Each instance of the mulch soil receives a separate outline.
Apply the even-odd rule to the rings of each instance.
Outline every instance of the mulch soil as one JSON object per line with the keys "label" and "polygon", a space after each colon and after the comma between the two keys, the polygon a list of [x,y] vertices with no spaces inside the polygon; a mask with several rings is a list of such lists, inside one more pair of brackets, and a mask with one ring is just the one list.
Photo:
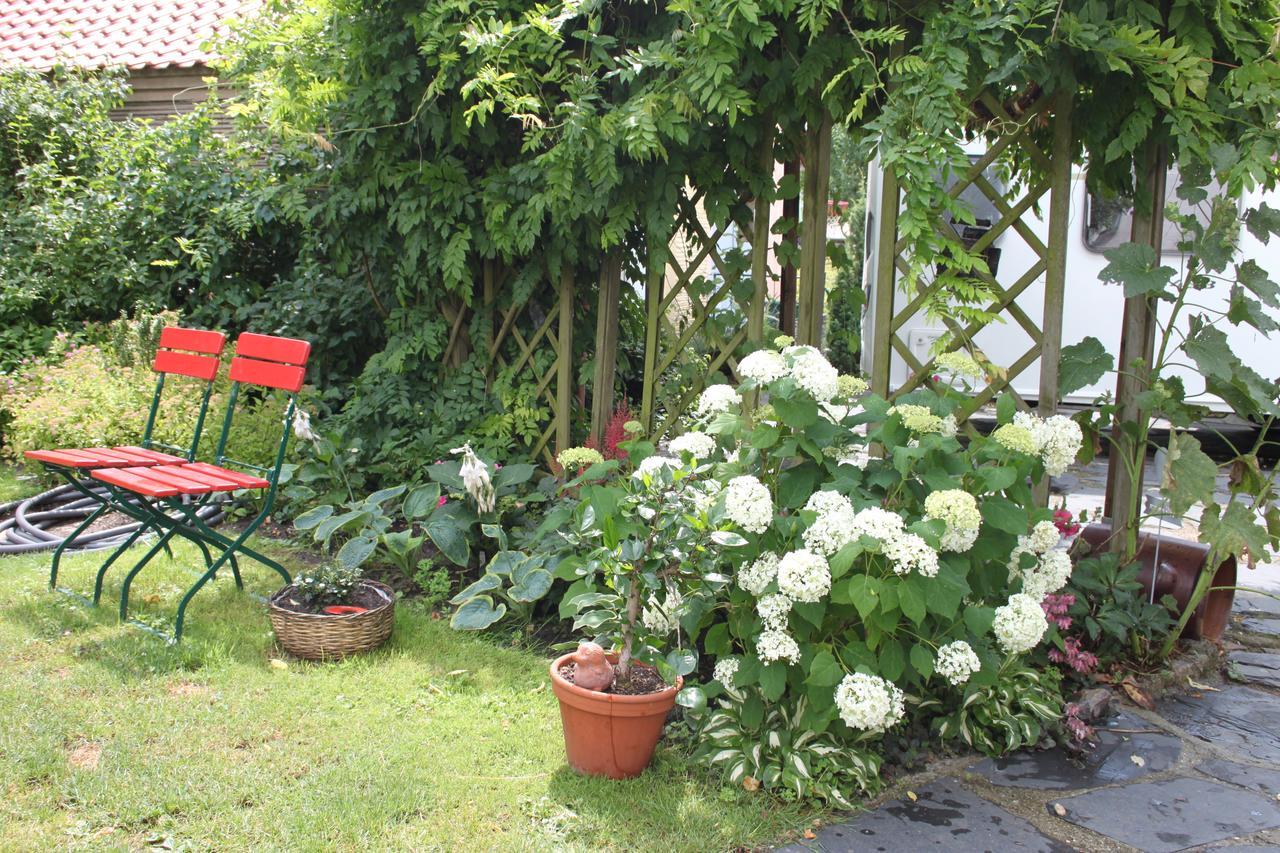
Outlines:
{"label": "mulch soil", "polygon": [[[648,667],[634,666],[632,670],[630,684],[620,685],[617,680],[617,668],[615,664],[615,680],[608,690],[598,692],[611,693],[617,695],[644,695],[661,692],[669,687],[656,670]],[[569,663],[562,666],[559,671],[560,676],[570,683],[574,683],[574,676],[576,672],[576,663]]]}

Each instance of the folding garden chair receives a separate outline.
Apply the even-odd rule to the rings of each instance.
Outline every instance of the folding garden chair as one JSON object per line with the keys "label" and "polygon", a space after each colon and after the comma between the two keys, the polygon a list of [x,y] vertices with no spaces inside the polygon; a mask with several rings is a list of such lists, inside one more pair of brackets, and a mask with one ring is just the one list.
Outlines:
{"label": "folding garden chair", "polygon": [[[272,568],[289,584],[291,577],[281,565],[244,544],[271,512],[296,409],[296,395],[302,386],[311,345],[307,341],[245,333],[239,336],[229,372],[232,383],[214,463],[184,462],[143,467],[120,467],[94,470],[91,476],[108,485],[113,495],[113,506],[136,501],[153,524],[166,531],[123,579],[120,604],[121,619],[127,619],[129,589],[136,574],[176,535],[221,551],[181,599],[176,615],[174,640],[181,639],[186,609],[194,595],[229,562],[237,585],[243,587],[235,555],[244,554]],[[288,401],[274,463],[268,467],[228,458],[226,451],[235,411],[244,384],[288,391]],[[240,490],[267,490],[262,509],[234,539],[216,532],[198,516],[199,510],[220,493]]]}
{"label": "folding garden chair", "polygon": [[[140,526],[106,559],[99,576],[148,529],[160,531],[149,516],[132,504],[117,506],[82,479],[84,473],[101,468],[143,467],[195,461],[213,387],[227,336],[221,332],[171,327],[161,330],[157,352],[152,365],[157,377],[150,409],[138,446],[100,447],[25,451],[25,458],[41,464],[45,471],[62,478],[74,489],[99,504],[98,508],[55,548],[51,562],[50,589],[56,589],[60,561],[65,550],[101,516],[113,508],[134,519]],[[201,380],[203,384],[200,406],[189,444],[185,447],[169,445],[152,438],[168,375],[178,375]],[[93,603],[97,604],[101,584],[96,585]]]}

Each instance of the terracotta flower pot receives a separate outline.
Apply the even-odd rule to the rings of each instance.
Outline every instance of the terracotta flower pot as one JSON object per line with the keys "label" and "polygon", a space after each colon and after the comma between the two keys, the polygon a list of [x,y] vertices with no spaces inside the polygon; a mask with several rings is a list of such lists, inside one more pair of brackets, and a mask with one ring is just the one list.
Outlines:
{"label": "terracotta flower pot", "polygon": [[[1154,577],[1156,602],[1168,593],[1176,600],[1179,615],[1185,611],[1208,556],[1208,546],[1201,543],[1143,532],[1139,534],[1137,560],[1141,566],[1138,579],[1146,593],[1150,595]],[[1225,630],[1234,598],[1234,589],[1212,589],[1204,597],[1183,632],[1183,638],[1219,640]],[[1110,523],[1086,525],[1080,536],[1095,552],[1104,549],[1112,534]],[[1215,571],[1212,587],[1235,587],[1237,566],[1234,557],[1228,557]]]}
{"label": "terracotta flower pot", "polygon": [[[660,692],[642,695],[617,695],[584,689],[565,680],[558,672],[573,654],[569,653],[555,660],[550,667],[552,689],[559,701],[568,763],[580,773],[618,779],[637,777],[649,764],[667,717],[674,706],[676,696],[684,680],[678,676],[675,685]],[[609,661],[616,664],[617,654],[610,654]]]}

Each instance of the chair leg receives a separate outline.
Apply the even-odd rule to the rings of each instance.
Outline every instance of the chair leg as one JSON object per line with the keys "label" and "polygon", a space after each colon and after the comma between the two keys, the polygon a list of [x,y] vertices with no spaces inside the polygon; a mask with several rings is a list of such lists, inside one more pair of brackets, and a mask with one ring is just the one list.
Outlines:
{"label": "chair leg", "polygon": [[[233,570],[238,576],[235,553],[246,555],[277,572],[287,584],[292,582],[290,574],[284,569],[282,565],[248,546],[241,544],[235,548],[231,558]],[[212,541],[219,542],[224,547],[229,547],[233,541],[229,538],[218,534],[201,519],[193,514],[187,514],[188,521],[206,537]],[[254,521],[248,528],[250,532],[254,531],[261,522],[260,518]]]}
{"label": "chair leg", "polygon": [[116,548],[100,567],[96,576],[92,601],[94,607],[99,604],[106,573],[116,560],[134,544],[148,528],[141,525],[126,541]]}
{"label": "chair leg", "polygon": [[55,548],[52,559],[49,585],[51,589],[55,589],[62,554],[69,545],[83,533],[99,518],[108,510],[108,503],[103,503],[84,520],[78,527]]}
{"label": "chair leg", "polygon": [[[155,557],[158,552],[166,547],[177,531],[176,527],[167,531],[148,551],[129,572],[125,577],[123,582],[120,603],[120,616],[121,620],[127,619],[128,598],[131,584],[133,579],[149,561]],[[209,573],[215,570],[212,566]]]}
{"label": "chair leg", "polygon": [[263,512],[246,526],[236,539],[228,543],[224,551],[188,591],[180,601],[176,616],[174,641],[180,641],[184,625],[186,608],[193,597],[207,582],[215,576],[222,563],[232,560],[237,551],[242,551],[244,544],[265,518],[266,513]]}

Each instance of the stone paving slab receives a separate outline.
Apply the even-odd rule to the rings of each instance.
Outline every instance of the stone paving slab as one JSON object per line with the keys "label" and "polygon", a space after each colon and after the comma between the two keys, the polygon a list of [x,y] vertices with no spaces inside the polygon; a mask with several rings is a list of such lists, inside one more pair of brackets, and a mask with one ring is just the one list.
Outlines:
{"label": "stone paving slab", "polygon": [[1199,739],[1223,748],[1235,750],[1258,761],[1280,763],[1280,702],[1274,696],[1253,688],[1237,686],[1214,692],[1205,691],[1198,699],[1193,695],[1177,696],[1163,703],[1158,710],[1162,716],[1185,729]]}
{"label": "stone paving slab", "polygon": [[1269,618],[1251,615],[1247,615],[1239,622],[1238,629],[1244,633],[1275,638],[1280,638],[1280,617],[1274,618]]}
{"label": "stone paving slab", "polygon": [[895,853],[936,848],[951,851],[1045,851],[1049,853],[1066,853],[1073,849],[1044,835],[1029,822],[964,789],[956,778],[943,778],[918,789],[916,802],[905,799],[888,802],[875,810],[855,817],[845,823],[829,826],[818,832],[816,839],[780,848],[789,853],[804,851],[826,851],[830,853]]}
{"label": "stone paving slab", "polygon": [[1065,820],[1145,851],[1164,853],[1251,834],[1280,826],[1280,803],[1209,780],[1182,777],[1162,781],[1137,783],[1094,791],[1057,800],[1066,810]]}
{"label": "stone paving slab", "polygon": [[968,769],[998,786],[1048,790],[1082,789],[1127,782],[1148,774],[1169,769],[1177,762],[1181,752],[1180,738],[1157,730],[1147,721],[1123,712],[1098,731],[1098,744],[1079,761],[1075,760],[1060,747],[1049,750],[1019,752],[1009,756],[983,759]]}
{"label": "stone paving slab", "polygon": [[1280,792],[1280,767],[1268,768],[1241,764],[1220,759],[1209,759],[1196,766],[1197,770],[1227,783],[1257,791],[1257,792],[1273,796]]}
{"label": "stone paving slab", "polygon": [[1233,610],[1239,613],[1254,614],[1280,618],[1280,599],[1254,592],[1239,589],[1236,593],[1233,603]]}
{"label": "stone paving slab", "polygon": [[1232,676],[1263,686],[1280,689],[1280,654],[1272,653],[1234,651],[1228,655],[1229,671]]}

